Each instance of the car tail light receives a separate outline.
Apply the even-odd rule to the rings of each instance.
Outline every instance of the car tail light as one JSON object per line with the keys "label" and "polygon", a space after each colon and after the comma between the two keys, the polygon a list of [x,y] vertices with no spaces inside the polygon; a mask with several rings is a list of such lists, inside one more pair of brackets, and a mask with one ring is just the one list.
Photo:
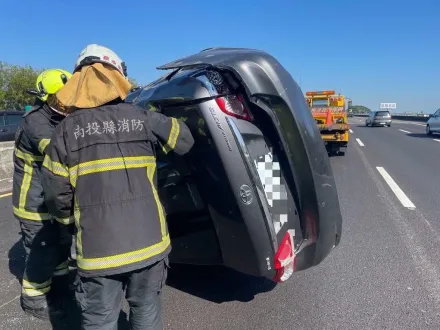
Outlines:
{"label": "car tail light", "polygon": [[296,266],[296,256],[294,252],[294,239],[293,230],[288,230],[284,237],[276,254],[274,260],[274,267],[276,270],[276,274],[273,280],[277,282],[284,282],[295,272]]}
{"label": "car tail light", "polygon": [[251,117],[249,112],[244,103],[242,97],[233,95],[227,95],[229,96],[220,97],[216,99],[217,104],[223,112],[229,115],[237,118],[246,120],[250,121]]}

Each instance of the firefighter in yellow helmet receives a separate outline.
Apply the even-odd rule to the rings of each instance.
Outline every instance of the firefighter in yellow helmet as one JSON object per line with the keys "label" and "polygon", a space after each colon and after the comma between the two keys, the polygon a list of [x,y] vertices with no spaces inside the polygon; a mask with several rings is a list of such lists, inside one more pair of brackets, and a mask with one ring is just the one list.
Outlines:
{"label": "firefighter in yellow helmet", "polygon": [[24,311],[36,317],[44,319],[55,317],[64,316],[59,292],[68,289],[68,261],[72,239],[64,225],[60,225],[49,213],[44,200],[44,194],[41,181],[41,167],[53,133],[56,127],[66,116],[56,107],[50,105],[54,99],[55,95],[67,82],[71,78],[71,74],[65,70],[51,69],[43,72],[37,77],[36,88],[27,92],[37,97],[34,106],[24,114],[24,118],[16,132],[15,141],[13,185],[13,209],[14,217],[20,222],[22,238],[26,254],[21,296],[21,305]]}
{"label": "firefighter in yellow helmet", "polygon": [[171,247],[164,211],[157,194],[155,147],[161,145],[164,151],[183,155],[192,148],[194,140],[185,123],[157,112],[146,111],[124,101],[132,85],[128,82],[125,63],[113,51],[100,45],[93,44],[87,46],[79,55],[72,78],[57,95],[59,102],[72,112],[56,129],[42,169],[44,187],[47,192],[45,199],[51,213],[61,218],[74,216],[77,236],[76,242],[78,273],[75,296],[81,308],[82,330],[103,329],[116,329],[121,303],[124,293],[130,306],[130,329],[163,330],[160,296],[167,275],[168,257]]}

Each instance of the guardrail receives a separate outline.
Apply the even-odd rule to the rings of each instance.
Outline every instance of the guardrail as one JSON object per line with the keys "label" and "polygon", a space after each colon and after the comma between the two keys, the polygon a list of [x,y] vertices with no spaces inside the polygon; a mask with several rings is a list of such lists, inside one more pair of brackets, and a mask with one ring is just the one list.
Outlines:
{"label": "guardrail", "polygon": [[[392,119],[401,120],[412,121],[423,122],[427,122],[431,116],[432,115],[407,115],[403,114],[395,115],[392,114]],[[353,114],[354,117],[367,117],[370,115],[366,114]]]}
{"label": "guardrail", "polygon": [[12,186],[12,179],[14,167],[13,163],[14,141],[10,142],[1,142],[0,145],[0,193],[6,192],[11,190]]}

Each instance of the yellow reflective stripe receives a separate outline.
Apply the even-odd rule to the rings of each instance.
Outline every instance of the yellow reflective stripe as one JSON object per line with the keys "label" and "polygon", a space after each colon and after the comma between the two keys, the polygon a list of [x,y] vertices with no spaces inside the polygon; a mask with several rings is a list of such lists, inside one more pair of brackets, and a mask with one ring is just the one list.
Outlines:
{"label": "yellow reflective stripe", "polygon": [[171,118],[172,122],[172,128],[171,126],[170,134],[166,143],[163,147],[163,152],[167,153],[174,149],[176,145],[180,132],[180,127],[179,123],[176,118]]}
{"label": "yellow reflective stripe", "polygon": [[39,155],[33,155],[29,153],[25,152],[22,151],[17,148],[15,148],[15,153],[16,157],[17,157],[24,160],[28,165],[31,165],[33,161],[34,162],[42,162],[44,159],[44,157]]}
{"label": "yellow reflective stripe", "polygon": [[40,213],[27,211],[23,209],[18,208],[14,206],[13,209],[14,214],[19,217],[22,218],[29,220],[41,221],[44,220],[51,220],[52,218],[50,214],[46,213]]}
{"label": "yellow reflective stripe", "polygon": [[50,143],[50,139],[41,139],[38,146],[38,150],[43,154],[46,148],[49,144]]}
{"label": "yellow reflective stripe", "polygon": [[75,225],[77,229],[76,238],[76,242],[77,258],[82,255],[82,231],[80,223],[80,210],[78,201],[76,197],[74,199],[74,213]]}
{"label": "yellow reflective stripe", "polygon": [[62,224],[67,225],[74,223],[74,218],[72,217],[68,217],[62,218],[54,217],[56,221]]}
{"label": "yellow reflective stripe", "polygon": [[25,209],[27,194],[30,188],[31,181],[32,179],[33,169],[32,165],[27,165],[29,164],[25,163],[24,168],[24,173],[22,183],[20,188],[19,207],[21,209]]}
{"label": "yellow reflective stripe", "polygon": [[65,261],[56,267],[55,271],[53,272],[53,276],[61,276],[65,275],[69,273],[69,269],[68,267],[69,261],[67,260]]}
{"label": "yellow reflective stripe", "polygon": [[55,277],[59,276],[63,276],[69,274],[69,268],[65,268],[61,270],[57,270],[53,272],[53,276]]}
{"label": "yellow reflective stripe", "polygon": [[69,261],[70,260],[66,260],[60,264],[56,267],[56,270],[60,270],[68,267]]}
{"label": "yellow reflective stripe", "polygon": [[149,180],[152,190],[153,194],[156,204],[160,222],[162,238],[166,236],[166,224],[165,217],[162,205],[159,198],[155,185],[154,180],[154,175],[156,170],[156,166],[154,163],[154,165],[147,167],[147,176]]}
{"label": "yellow reflective stripe", "polygon": [[42,289],[29,289],[23,288],[22,290],[23,294],[32,297],[44,295],[49,292],[51,288],[50,289],[50,285],[49,287]]}
{"label": "yellow reflective stripe", "polygon": [[42,289],[47,287],[51,285],[52,282],[51,279],[41,283],[31,282],[23,278],[22,283],[23,288],[30,289]]}
{"label": "yellow reflective stripe", "polygon": [[33,162],[38,162],[43,161],[43,156],[33,155],[27,152],[24,152],[17,148],[14,149],[15,156],[23,160],[24,162],[24,166],[23,170],[24,174],[20,188],[19,203],[18,208],[14,207],[14,214],[20,217],[25,218],[31,220],[45,220],[49,218],[47,214],[41,214],[34,212],[29,212],[25,210],[27,195],[30,188],[32,179],[33,171]]}
{"label": "yellow reflective stripe", "polygon": [[77,259],[78,267],[84,270],[93,270],[106,269],[115,267],[119,267],[130,264],[146,260],[159,254],[166,250],[170,244],[170,239],[168,234],[162,241],[156,244],[149,247],[134,251],[122,254],[107,257],[97,258],[83,258],[82,256],[78,256]]}
{"label": "yellow reflective stripe", "polygon": [[115,170],[134,168],[141,168],[155,163],[155,156],[140,156],[138,157],[120,157],[103,159],[81,163],[69,169],[71,185],[75,187],[77,179],[80,176],[89,174]]}
{"label": "yellow reflective stripe", "polygon": [[64,165],[58,162],[52,161],[48,155],[46,155],[44,159],[43,166],[53,173],[53,174],[65,177],[69,177],[69,172],[67,166]]}
{"label": "yellow reflective stripe", "polygon": [[30,282],[24,279],[22,281],[22,293],[28,296],[38,296],[46,294],[50,290],[52,282],[50,278],[49,280],[42,283],[38,283]]}

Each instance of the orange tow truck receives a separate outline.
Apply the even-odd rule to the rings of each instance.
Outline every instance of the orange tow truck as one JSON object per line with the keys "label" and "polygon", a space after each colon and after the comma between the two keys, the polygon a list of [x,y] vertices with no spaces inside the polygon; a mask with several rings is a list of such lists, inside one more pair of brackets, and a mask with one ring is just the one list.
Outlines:
{"label": "orange tow truck", "polygon": [[311,110],[313,116],[318,126],[319,130],[328,152],[332,154],[337,154],[344,155],[348,144],[349,136],[349,130],[350,126],[347,122],[347,112],[345,98],[344,96],[340,94],[336,95],[335,91],[329,90],[324,91],[312,91],[306,92],[306,100]]}

